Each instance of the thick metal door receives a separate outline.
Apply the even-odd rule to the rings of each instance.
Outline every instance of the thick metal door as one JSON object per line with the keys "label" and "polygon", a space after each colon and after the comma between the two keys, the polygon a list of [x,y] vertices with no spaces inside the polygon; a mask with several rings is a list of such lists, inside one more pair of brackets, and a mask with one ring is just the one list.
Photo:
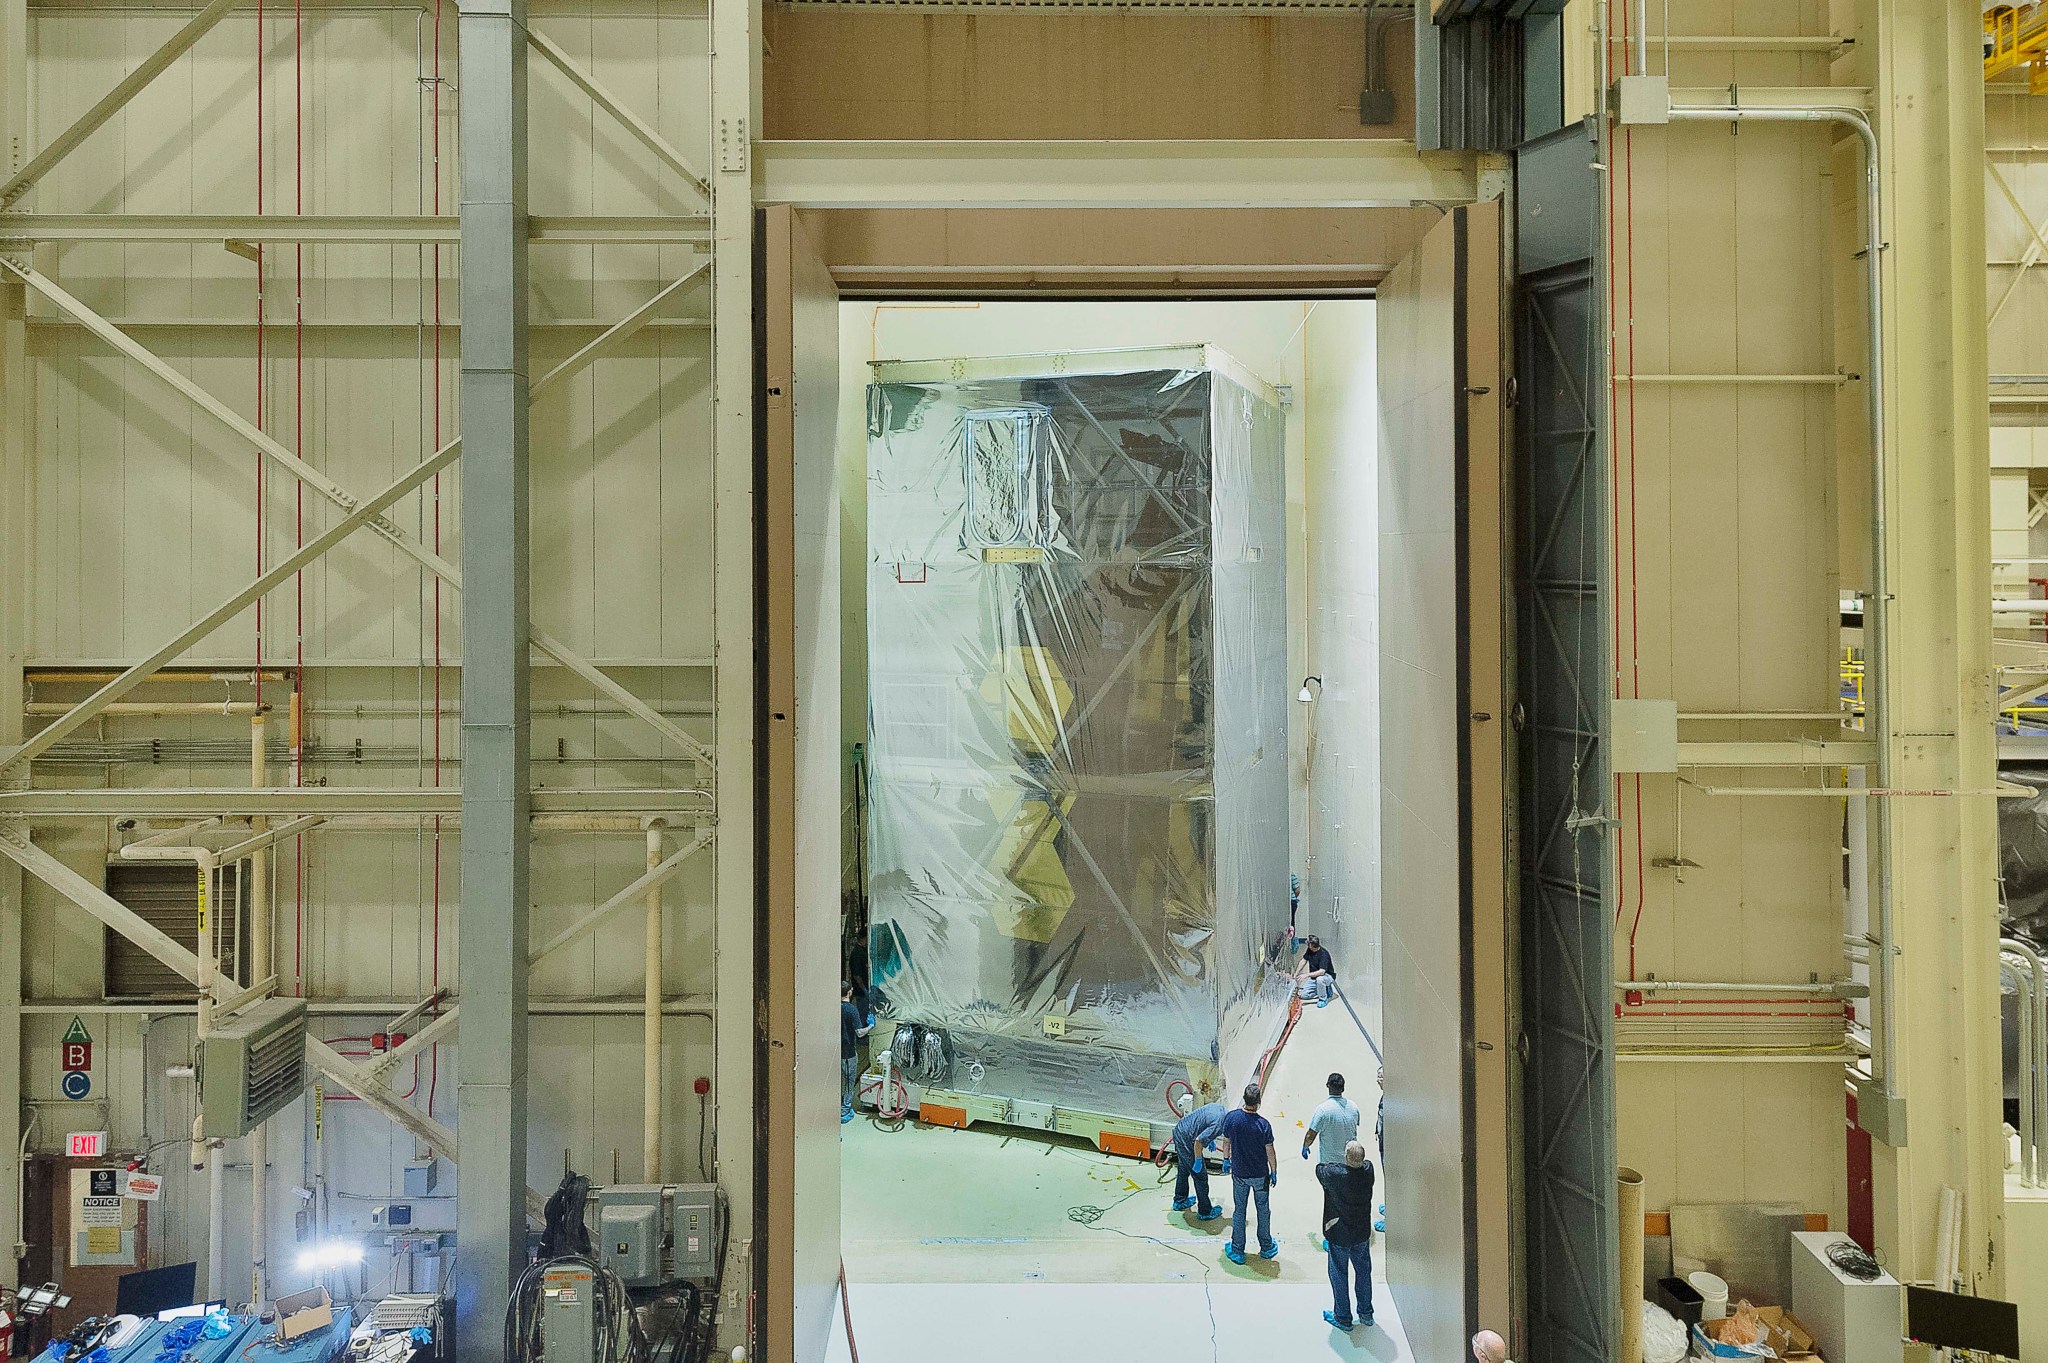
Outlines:
{"label": "thick metal door", "polygon": [[1377,312],[1381,454],[1379,480],[1382,890],[1387,1117],[1383,1155],[1389,1212],[1388,1273],[1416,1356],[1458,1358],[1478,1322],[1507,1320],[1511,1242],[1508,1053],[1508,967],[1503,640],[1503,543],[1500,204],[1489,202],[1453,209],[1381,284]]}
{"label": "thick metal door", "polygon": [[1514,566],[1517,581],[1521,1054],[1526,1332],[1515,1356],[1533,1363],[1610,1363],[1618,1324],[1613,1052],[1611,1019],[1610,782],[1606,744],[1610,575],[1607,570],[1603,302],[1597,283],[1600,254],[1596,140],[1590,121],[1526,142],[1517,155],[1517,518]]}

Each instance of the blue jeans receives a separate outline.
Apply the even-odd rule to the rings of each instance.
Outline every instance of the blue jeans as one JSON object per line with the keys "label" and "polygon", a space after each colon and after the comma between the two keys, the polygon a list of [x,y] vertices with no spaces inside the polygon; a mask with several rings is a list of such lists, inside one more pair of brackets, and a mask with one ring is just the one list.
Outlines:
{"label": "blue jeans", "polygon": [[1231,1246],[1240,1254],[1244,1252],[1245,1242],[1247,1199],[1256,1201],[1258,1235],[1261,1252],[1274,1248],[1276,1243],[1272,1236],[1268,1178],[1262,1175],[1256,1178],[1233,1177],[1234,1204],[1232,1226]]}
{"label": "blue jeans", "polygon": [[1370,1322],[1372,1318],[1372,1277],[1370,1243],[1369,1239],[1358,1244],[1349,1246],[1327,1243],[1329,1276],[1334,1300],[1333,1313],[1340,1328],[1353,1325],[1351,1281],[1355,1277],[1358,1319]]}
{"label": "blue jeans", "polygon": [[853,1112],[856,1088],[860,1070],[858,1057],[842,1058],[842,1115]]}
{"label": "blue jeans", "polygon": [[1209,1181],[1206,1165],[1202,1172],[1192,1172],[1196,1156],[1184,1156],[1176,1149],[1176,1175],[1174,1201],[1179,1203],[1188,1197],[1191,1182],[1196,1197],[1198,1214],[1207,1215],[1212,1209]]}

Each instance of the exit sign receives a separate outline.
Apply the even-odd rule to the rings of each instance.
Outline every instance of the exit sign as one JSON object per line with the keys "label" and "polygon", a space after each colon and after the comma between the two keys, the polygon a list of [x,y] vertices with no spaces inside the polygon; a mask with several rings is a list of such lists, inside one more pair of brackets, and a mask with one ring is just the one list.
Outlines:
{"label": "exit sign", "polygon": [[96,1159],[104,1157],[108,1132],[75,1132],[68,1135],[68,1154],[72,1159]]}

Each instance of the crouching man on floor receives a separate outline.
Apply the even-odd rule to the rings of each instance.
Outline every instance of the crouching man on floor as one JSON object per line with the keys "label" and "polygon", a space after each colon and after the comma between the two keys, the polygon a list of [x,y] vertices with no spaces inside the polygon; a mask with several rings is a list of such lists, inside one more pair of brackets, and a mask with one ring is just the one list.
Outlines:
{"label": "crouching man on floor", "polygon": [[1198,1220],[1207,1221],[1220,1217],[1222,1209],[1212,1204],[1204,1149],[1215,1143],[1228,1109],[1219,1102],[1196,1107],[1193,1093],[1183,1092],[1174,1101],[1180,1116],[1173,1130],[1171,1146],[1161,1149],[1155,1161],[1161,1165],[1170,1157],[1176,1164],[1175,1192],[1171,1210],[1180,1212],[1195,1207]]}
{"label": "crouching man on floor", "polygon": [[[1322,1313],[1325,1320],[1337,1329],[1348,1332],[1357,1324],[1374,1325],[1370,1247],[1373,1218],[1375,1173],[1362,1144],[1354,1140],[1345,1145],[1342,1163],[1319,1163],[1316,1172],[1324,1193],[1323,1231],[1327,1249],[1329,1277],[1333,1294],[1333,1310]],[[1353,1315],[1353,1284],[1358,1314]]]}
{"label": "crouching man on floor", "polygon": [[1231,1161],[1234,1203],[1231,1242],[1225,1247],[1225,1256],[1235,1264],[1244,1264],[1247,1200],[1256,1201],[1260,1258],[1275,1259],[1280,1249],[1271,1232],[1270,1190],[1277,1182],[1277,1158],[1272,1127],[1258,1111],[1262,1096],[1261,1086],[1254,1081],[1243,1089],[1242,1107],[1224,1115],[1218,1146]]}

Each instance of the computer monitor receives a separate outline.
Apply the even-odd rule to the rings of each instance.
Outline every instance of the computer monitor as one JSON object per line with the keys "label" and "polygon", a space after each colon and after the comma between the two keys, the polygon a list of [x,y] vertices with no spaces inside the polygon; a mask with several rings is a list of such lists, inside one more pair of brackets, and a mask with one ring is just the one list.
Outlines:
{"label": "computer monitor", "polygon": [[1928,1346],[1979,1351],[2003,1359],[2019,1359],[2020,1350],[2018,1309],[2015,1304],[1988,1298],[1978,1298],[1914,1286],[1906,1286],[1906,1336]]}
{"label": "computer monitor", "polygon": [[201,1317],[224,1311],[227,1303],[223,1299],[161,1310],[155,1314],[158,1321],[169,1321],[187,1318]]}
{"label": "computer monitor", "polygon": [[120,1275],[117,1281],[117,1313],[149,1318],[164,1310],[193,1305],[196,1298],[196,1262],[187,1262]]}

